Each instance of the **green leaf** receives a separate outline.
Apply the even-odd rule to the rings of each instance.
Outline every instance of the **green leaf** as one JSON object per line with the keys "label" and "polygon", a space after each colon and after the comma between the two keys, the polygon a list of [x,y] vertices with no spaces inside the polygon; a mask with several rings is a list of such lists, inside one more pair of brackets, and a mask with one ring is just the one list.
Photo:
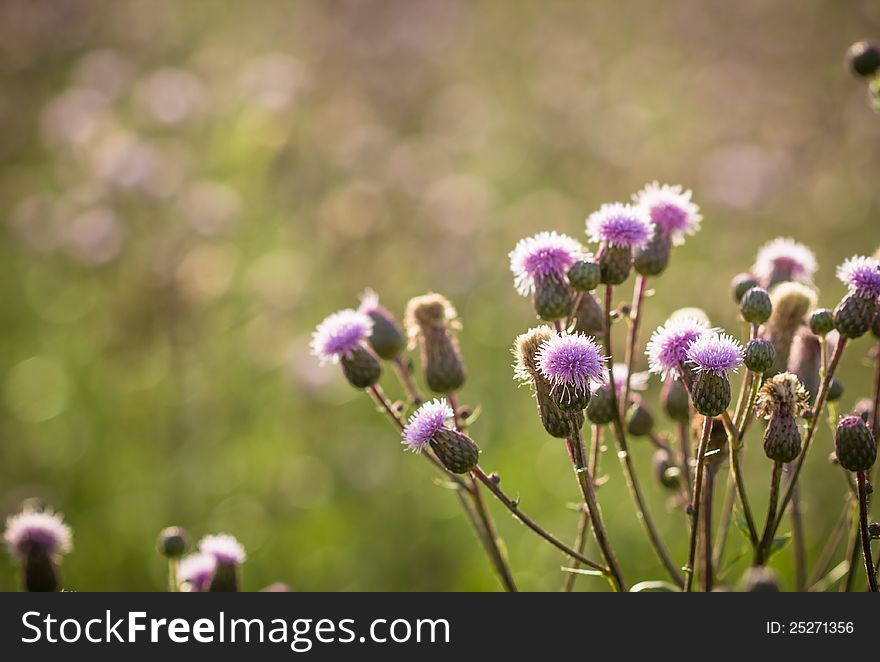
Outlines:
{"label": "green leaf", "polygon": [[655,580],[640,582],[630,588],[628,592],[633,592],[637,593],[642,592],[680,592],[680,589],[675,585],[666,581]]}
{"label": "green leaf", "polygon": [[775,554],[783,549],[790,541],[792,537],[791,532],[774,538],[774,539],[768,551],[767,559],[772,558]]}

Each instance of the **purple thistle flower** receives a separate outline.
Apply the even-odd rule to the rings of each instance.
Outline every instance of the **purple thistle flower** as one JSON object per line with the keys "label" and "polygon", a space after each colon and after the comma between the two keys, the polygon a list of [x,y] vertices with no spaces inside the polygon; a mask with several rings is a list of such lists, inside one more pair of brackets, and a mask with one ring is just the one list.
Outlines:
{"label": "purple thistle flower", "polygon": [[604,243],[611,246],[634,247],[639,247],[645,244],[652,238],[654,229],[649,217],[643,209],[632,205],[618,203],[602,204],[599,210],[592,213],[586,221],[586,230],[591,242]]}
{"label": "purple thistle flower", "polygon": [[514,283],[518,293],[526,297],[534,291],[536,280],[551,274],[563,276],[574,263],[586,256],[580,242],[566,235],[553,232],[542,232],[530,237],[521,239],[509,254],[511,271],[514,275]]}
{"label": "purple thistle flower", "polygon": [[454,412],[445,399],[436,399],[424,403],[411,415],[402,433],[403,439],[402,443],[410,450],[414,452],[420,452],[434,437],[440,430],[446,427],[446,423],[454,417]]}
{"label": "purple thistle flower", "polygon": [[213,556],[202,553],[195,553],[182,558],[178,566],[177,573],[178,581],[187,592],[207,592],[212,582],[217,561]]}
{"label": "purple thistle flower", "polygon": [[713,374],[720,377],[725,375],[729,371],[736,371],[743,361],[743,347],[737,340],[728,334],[714,333],[707,333],[693,341],[687,351],[687,362],[694,366],[698,372]]}
{"label": "purple thistle flower", "polygon": [[25,560],[29,553],[34,550],[38,550],[51,557],[69,553],[72,548],[72,533],[70,527],[64,524],[62,515],[49,511],[41,511],[27,508],[20,513],[9,517],[6,521],[6,528],[4,534],[4,540],[11,555],[21,560]]}
{"label": "purple thistle flower", "polygon": [[677,380],[682,363],[686,361],[688,349],[696,340],[713,331],[705,321],[689,316],[669,318],[666,323],[655,330],[646,346],[646,351],[649,361],[649,370],[654,373],[659,374],[663,380],[670,376]]}
{"label": "purple thistle flower", "polygon": [[764,285],[770,284],[778,274],[784,274],[783,280],[793,280],[805,283],[810,283],[817,268],[817,263],[814,253],[806,246],[790,238],[777,238],[765,244],[759,249],[752,272]]}
{"label": "purple thistle flower", "polygon": [[215,535],[207,535],[200,540],[198,547],[200,552],[213,558],[218,564],[229,565],[237,565],[243,563],[246,559],[246,553],[244,547],[240,544],[236,538],[231,535],[222,533]]}
{"label": "purple thistle flower", "polygon": [[699,230],[702,217],[698,206],[691,200],[692,192],[688,190],[683,190],[681,186],[661,185],[656,181],[649,184],[643,189],[633,196],[635,203],[641,208],[646,211],[654,225],[669,236],[675,245],[683,244],[686,235],[693,235]]}
{"label": "purple thistle flower", "polygon": [[313,355],[318,356],[322,365],[329,362],[336,363],[343,357],[350,356],[351,352],[361,343],[369,337],[372,332],[373,322],[367,314],[350,309],[345,309],[329,316],[318,325],[312,336],[312,340],[310,344]]}
{"label": "purple thistle flower", "polygon": [[880,295],[880,260],[871,257],[859,256],[852,256],[837,268],[837,277],[854,293],[861,297],[875,299]]}
{"label": "purple thistle flower", "polygon": [[553,387],[570,388],[582,393],[590,389],[591,384],[605,384],[605,369],[606,357],[602,356],[601,351],[594,339],[581,333],[567,334],[556,333],[543,343],[536,354],[538,369]]}
{"label": "purple thistle flower", "polygon": [[[624,363],[615,363],[612,367],[611,371],[613,376],[618,398],[622,398],[629,367]],[[647,389],[650,376],[650,372],[633,372],[630,378],[630,391],[643,391]]]}

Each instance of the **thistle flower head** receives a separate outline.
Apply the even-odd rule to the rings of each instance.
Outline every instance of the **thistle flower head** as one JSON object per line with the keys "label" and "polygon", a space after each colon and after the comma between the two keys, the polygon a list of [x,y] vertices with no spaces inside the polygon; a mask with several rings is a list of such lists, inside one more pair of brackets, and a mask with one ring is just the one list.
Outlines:
{"label": "thistle flower head", "polygon": [[759,415],[769,419],[775,412],[782,411],[794,415],[801,413],[808,403],[809,395],[797,376],[789,372],[782,372],[765,381],[761,387],[758,395],[757,406]]}
{"label": "thistle flower head", "polygon": [[370,336],[373,326],[373,322],[367,314],[350,309],[345,309],[329,316],[318,325],[312,336],[311,347],[312,353],[319,358],[323,365],[329,362],[338,363],[341,358],[348,356],[364,341]]}
{"label": "thistle flower head", "polygon": [[729,371],[736,371],[743,361],[743,347],[736,339],[729,335],[715,332],[704,334],[690,345],[686,353],[687,357],[687,362],[695,368],[697,372],[713,374],[717,376],[723,376]]}
{"label": "thistle flower head", "polygon": [[568,387],[581,392],[589,390],[592,384],[604,383],[604,368],[606,360],[594,339],[582,334],[565,334],[555,333],[539,347],[536,358],[540,372],[553,386]]}
{"label": "thistle flower head", "polygon": [[72,533],[70,527],[64,524],[62,515],[51,511],[43,511],[32,508],[26,508],[21,512],[6,519],[6,528],[4,534],[4,540],[12,556],[24,560],[31,551],[40,551],[48,556],[53,557],[69,553],[72,548]]}
{"label": "thistle flower head", "polygon": [[404,323],[411,341],[415,340],[424,329],[439,329],[460,328],[457,313],[449,300],[441,294],[430,293],[410,299],[407,305]]}
{"label": "thistle flower head", "polygon": [[630,247],[636,248],[645,245],[653,236],[654,228],[646,211],[636,206],[618,203],[604,204],[589,216],[586,222],[586,230],[591,242],[603,243],[611,246]]}
{"label": "thistle flower head", "polygon": [[217,562],[213,556],[202,553],[195,553],[182,558],[178,566],[177,577],[183,590],[190,592],[207,592],[210,588]]}
{"label": "thistle flower head", "polygon": [[231,535],[222,533],[214,535],[207,535],[200,540],[198,547],[200,552],[213,558],[218,564],[227,565],[237,565],[243,563],[246,559],[246,553],[244,547],[240,544],[236,538]]}
{"label": "thistle flower head", "polygon": [[770,317],[766,323],[767,327],[777,331],[789,330],[792,332],[798,328],[809,311],[816,307],[817,299],[816,291],[810,286],[795,282],[784,282],[773,288],[771,294],[772,311]]}
{"label": "thistle flower head", "polygon": [[687,352],[689,348],[696,340],[713,331],[706,321],[694,317],[683,316],[670,318],[666,323],[655,330],[646,346],[646,351],[649,361],[649,371],[658,374],[665,380],[669,376],[677,378],[681,365],[687,360]]}
{"label": "thistle flower head", "polygon": [[521,239],[509,254],[511,271],[514,275],[514,283],[517,290],[524,297],[534,292],[536,280],[551,274],[563,276],[574,263],[585,256],[584,250],[578,241],[566,235],[553,232],[542,232],[530,237]]}
{"label": "thistle flower head", "polygon": [[445,399],[436,399],[424,403],[411,415],[402,433],[403,439],[402,443],[410,450],[414,452],[419,452],[432,441],[436,434],[446,427],[447,421],[453,418],[454,412]]}
{"label": "thistle flower head", "polygon": [[539,350],[544,343],[553,337],[554,333],[548,326],[537,326],[516,337],[512,351],[515,357],[514,368],[514,378],[523,384],[533,385],[535,380],[543,378],[540,372],[537,358]]}
{"label": "thistle flower head", "polygon": [[692,192],[677,185],[662,185],[655,181],[647,185],[640,191],[633,196],[635,203],[646,211],[654,225],[670,237],[675,245],[683,244],[686,235],[693,235],[699,230],[702,217],[698,206],[691,200]]}
{"label": "thistle flower head", "polygon": [[837,268],[837,276],[849,289],[853,293],[864,298],[871,298],[876,299],[880,294],[880,260],[872,257],[860,256],[855,256],[848,259]]}
{"label": "thistle flower head", "polygon": [[807,283],[811,282],[817,267],[815,255],[808,247],[790,238],[777,238],[761,246],[759,250],[752,271],[757,278],[766,286],[770,285],[772,281],[797,281]]}

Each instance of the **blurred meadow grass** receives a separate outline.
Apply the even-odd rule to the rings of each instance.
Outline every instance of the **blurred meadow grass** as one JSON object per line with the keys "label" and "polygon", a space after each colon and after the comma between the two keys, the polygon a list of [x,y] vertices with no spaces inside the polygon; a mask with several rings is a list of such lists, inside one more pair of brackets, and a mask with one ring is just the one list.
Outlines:
{"label": "blurred meadow grass", "polygon": [[[498,587],[452,496],[433,484],[430,468],[401,451],[395,431],[332,369],[321,369],[307,351],[313,325],[372,286],[398,315],[410,296],[436,290],[452,298],[465,324],[460,340],[470,375],[460,399],[483,410],[472,432],[483,450],[482,461],[531,514],[564,539],[574,538],[577,514],[564,506],[579,497],[563,445],[543,433],[528,394],[511,380],[511,340],[534,323],[529,304],[514,293],[506,255],[520,237],[550,228],[581,237],[584,217],[604,201],[623,200],[653,178],[690,187],[705,216],[702,232],[677,251],[645,310],[643,339],[677,307],[700,305],[717,325],[738,331],[729,278],[748,268],[759,245],[779,235],[796,237],[817,251],[822,305],[833,306],[843,293],[833,268],[850,254],[872,252],[880,242],[880,121],[841,62],[848,43],[880,34],[880,5],[874,2],[638,1],[625,3],[412,1],[226,2],[5,0],[0,7],[0,279],[0,514],[10,514],[26,497],[38,497],[64,512],[75,533],[75,549],[62,568],[68,588],[80,590],[162,590],[166,578],[153,542],[161,527],[179,523],[194,534],[230,531],[248,548],[244,587],[254,590],[278,579],[299,590],[493,590]],[[608,450],[599,500],[628,581],[664,578],[638,526],[613,450]],[[832,439],[824,429],[807,463],[804,492],[811,559],[816,557],[842,505],[844,483],[826,461]],[[521,588],[557,590],[563,558],[492,504]],[[635,441],[634,453],[660,527],[676,558],[685,559],[686,523],[649,476],[649,444]],[[870,393],[865,338],[845,358],[843,407]],[[754,431],[747,440],[746,474],[756,505],[765,498],[770,469]],[[1,554],[0,589],[17,588],[16,568]],[[791,587],[791,549],[773,560]],[[602,580],[581,578],[577,586],[602,591]],[[733,532],[728,558],[746,543]],[[735,582],[742,561],[726,573]]]}

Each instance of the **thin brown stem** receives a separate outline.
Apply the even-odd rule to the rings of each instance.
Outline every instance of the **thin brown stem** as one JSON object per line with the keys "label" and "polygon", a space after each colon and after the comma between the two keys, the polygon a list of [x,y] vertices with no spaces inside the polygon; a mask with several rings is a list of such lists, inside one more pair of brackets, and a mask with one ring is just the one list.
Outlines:
{"label": "thin brown stem", "polygon": [[416,406],[420,404],[424,400],[415,383],[410,367],[403,356],[398,355],[393,361],[395,372],[404,390],[411,405]]}
{"label": "thin brown stem", "polygon": [[[582,508],[579,517],[578,529],[574,545],[574,548],[582,554],[586,546],[587,536],[589,529],[590,520],[588,511]],[[567,572],[564,581],[562,591],[569,592],[573,591],[578,574],[573,572]],[[573,568],[577,569],[580,564],[576,559],[573,563]]]}
{"label": "thin brown stem", "polygon": [[590,559],[568,546],[543,528],[519,509],[518,501],[510,498],[503,492],[495,480],[484,473],[478,466],[472,472],[473,476],[478,480],[519,520],[531,530],[555,547],[570,557],[591,568],[607,574],[608,570],[602,565]]}
{"label": "thin brown stem", "polygon": [[696,472],[693,487],[693,493],[690,505],[689,512],[691,519],[689,544],[687,562],[685,568],[685,577],[684,592],[691,592],[693,584],[694,570],[700,518],[700,512],[706,449],[707,449],[712,423],[712,417],[704,417],[700,441],[698,446]]}
{"label": "thin brown stem", "polygon": [[690,486],[691,482],[690,449],[690,433],[688,423],[682,422],[678,422],[677,427],[679,442],[679,448],[681,459],[681,467],[685,485]]}
{"label": "thin brown stem", "polygon": [[704,591],[711,592],[713,587],[712,530],[712,518],[714,487],[716,471],[714,467],[709,467],[705,473],[705,481],[703,501],[703,513],[702,520],[703,524],[702,545],[702,564],[703,586]]}
{"label": "thin brown stem", "polygon": [[858,559],[860,552],[859,539],[860,541],[860,528],[858,499],[856,499],[853,508],[853,518],[850,535],[848,540],[847,553],[848,564],[844,580],[840,585],[840,592],[851,592],[854,587],[856,571],[855,570],[858,564]]}
{"label": "thin brown stem", "polygon": [[860,535],[862,546],[862,553],[865,565],[869,588],[871,592],[878,592],[878,584],[872,557],[871,539],[868,527],[868,497],[867,482],[865,472],[858,472],[856,476],[859,500],[859,523]]}
{"label": "thin brown stem", "polygon": [[770,489],[768,499],[768,512],[761,544],[755,552],[753,565],[765,565],[770,552],[773,536],[770,532],[776,519],[778,506],[780,484],[784,465],[782,462],[774,461],[771,473]]}
{"label": "thin brown stem", "polygon": [[[671,558],[647,509],[645,499],[636,475],[632,459],[628,449],[626,434],[617,400],[616,386],[614,382],[613,370],[609,370],[609,388],[612,400],[612,405],[615,415],[612,421],[618,453],[630,493],[636,510],[636,514],[646,533],[653,550],[675,584],[682,588],[683,582],[678,568]],[[604,336],[605,351],[609,364],[613,365],[613,355],[611,333],[611,311],[613,303],[613,285],[606,285],[605,296],[605,313]]]}
{"label": "thin brown stem", "polygon": [[587,466],[586,453],[576,415],[571,415],[571,425],[575,433],[568,443],[577,481],[586,507],[590,516],[590,524],[601,554],[607,566],[616,590],[622,592],[626,591],[626,587],[621,570],[610,542],[602,518],[596,495],[592,477]]}
{"label": "thin brown stem", "polygon": [[647,277],[639,274],[635,280],[628,339],[625,352],[625,362],[627,369],[623,393],[623,398],[620,404],[621,410],[625,411],[629,401],[631,377],[633,370],[638,347],[638,337],[641,321],[641,311],[647,284]]}
{"label": "thin brown stem", "polygon": [[517,592],[517,588],[507,560],[502,550],[502,543],[495,527],[494,522],[486,507],[479,485],[475,480],[471,479],[471,493],[477,516],[482,524],[485,534],[487,551],[495,566],[500,580],[506,591],[511,592]]}

